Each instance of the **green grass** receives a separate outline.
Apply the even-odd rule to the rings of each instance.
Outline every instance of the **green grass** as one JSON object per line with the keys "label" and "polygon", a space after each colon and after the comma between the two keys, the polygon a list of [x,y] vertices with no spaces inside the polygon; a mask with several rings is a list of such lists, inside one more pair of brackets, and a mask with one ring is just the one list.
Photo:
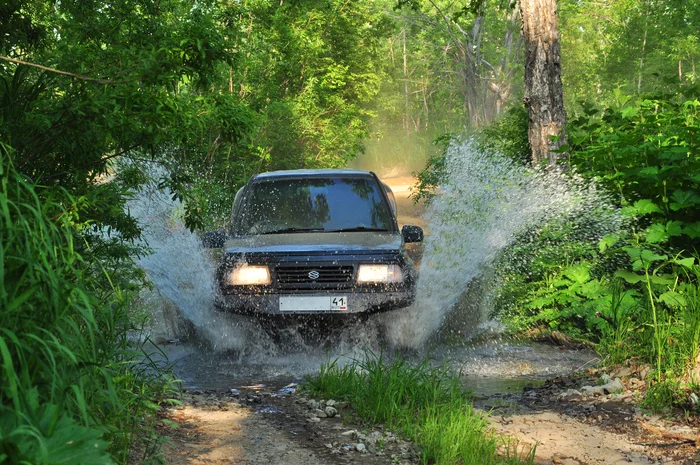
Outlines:
{"label": "green grass", "polygon": [[445,365],[433,367],[427,359],[418,364],[411,364],[404,356],[387,359],[383,353],[376,354],[368,350],[363,356],[341,366],[338,359],[325,363],[317,375],[307,378],[302,388],[325,398],[348,399],[358,417],[371,426],[382,424],[416,443],[420,449],[423,464],[509,464],[532,463],[535,450],[530,451],[525,458],[517,455],[517,444],[492,432],[484,415],[473,410],[469,394],[463,387],[459,376]]}
{"label": "green grass", "polygon": [[132,326],[129,316],[129,295],[114,285],[104,286],[111,280],[98,261],[88,261],[77,251],[81,238],[77,201],[61,189],[35,187],[14,171],[6,159],[8,149],[0,144],[0,382],[0,464],[88,464],[125,463],[132,443],[138,432],[148,428],[150,415],[159,408],[155,401],[165,400],[170,393],[168,380],[152,375],[147,362],[137,362],[142,351],[126,337]]}

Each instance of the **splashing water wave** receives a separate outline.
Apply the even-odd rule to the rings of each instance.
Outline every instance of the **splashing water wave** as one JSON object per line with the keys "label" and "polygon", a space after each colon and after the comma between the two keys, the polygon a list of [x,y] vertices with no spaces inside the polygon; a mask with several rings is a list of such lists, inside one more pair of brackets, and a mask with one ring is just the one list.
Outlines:
{"label": "splashing water wave", "polygon": [[[462,296],[469,283],[486,271],[498,258],[500,254],[524,232],[550,219],[561,217],[594,217],[590,240],[597,240],[607,232],[620,229],[621,221],[616,209],[612,207],[594,185],[586,184],[572,176],[563,177],[560,172],[529,169],[504,157],[479,151],[471,140],[451,144],[447,151],[447,176],[427,211],[427,220],[430,233],[426,240],[418,284],[417,299],[409,309],[394,313],[386,320],[388,341],[395,346],[421,348],[442,326],[447,316]],[[475,317],[476,323],[482,323],[487,315],[483,314]]]}

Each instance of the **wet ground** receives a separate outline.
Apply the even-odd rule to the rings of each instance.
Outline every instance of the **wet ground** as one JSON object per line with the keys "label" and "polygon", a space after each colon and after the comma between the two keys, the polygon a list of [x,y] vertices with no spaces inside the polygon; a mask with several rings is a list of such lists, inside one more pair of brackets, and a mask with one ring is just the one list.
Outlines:
{"label": "wet ground", "polygon": [[[573,350],[542,343],[510,341],[496,337],[461,346],[438,346],[424,353],[401,354],[419,361],[424,357],[431,358],[437,364],[448,363],[457,371],[462,372],[467,387],[480,395],[521,392],[523,388],[541,385],[547,379],[571,374],[595,365],[598,359],[595,353],[585,350]],[[263,356],[246,355],[233,351],[214,351],[188,344],[172,344],[161,347],[167,355],[174,371],[187,390],[224,390],[249,385],[263,384],[272,389],[302,381],[306,375],[316,373],[321,365],[330,359],[339,358],[341,362],[362,354],[363,350],[380,350],[367,347],[356,347],[344,352],[333,347],[327,348],[306,346],[297,348],[298,352]]]}

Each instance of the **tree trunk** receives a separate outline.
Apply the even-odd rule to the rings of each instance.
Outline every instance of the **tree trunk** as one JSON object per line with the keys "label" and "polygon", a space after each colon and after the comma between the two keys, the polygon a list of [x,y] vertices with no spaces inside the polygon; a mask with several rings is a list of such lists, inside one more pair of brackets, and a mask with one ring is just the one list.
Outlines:
{"label": "tree trunk", "polygon": [[[565,126],[567,121],[563,98],[559,36],[556,12],[556,0],[520,0],[520,6],[522,22],[522,32],[525,43],[525,103],[529,112],[529,139],[532,149],[532,160],[536,165],[545,160],[551,165],[565,161],[568,154],[552,152],[566,144]],[[558,136],[558,140],[552,140],[552,136]]]}

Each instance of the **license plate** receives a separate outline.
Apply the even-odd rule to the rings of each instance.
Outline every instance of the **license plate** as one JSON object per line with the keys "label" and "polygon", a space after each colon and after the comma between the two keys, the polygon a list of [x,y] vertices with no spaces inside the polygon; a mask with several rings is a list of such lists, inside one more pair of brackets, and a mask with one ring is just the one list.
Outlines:
{"label": "license plate", "polygon": [[280,296],[279,301],[279,307],[281,312],[310,312],[333,311],[346,311],[348,302],[347,296]]}

